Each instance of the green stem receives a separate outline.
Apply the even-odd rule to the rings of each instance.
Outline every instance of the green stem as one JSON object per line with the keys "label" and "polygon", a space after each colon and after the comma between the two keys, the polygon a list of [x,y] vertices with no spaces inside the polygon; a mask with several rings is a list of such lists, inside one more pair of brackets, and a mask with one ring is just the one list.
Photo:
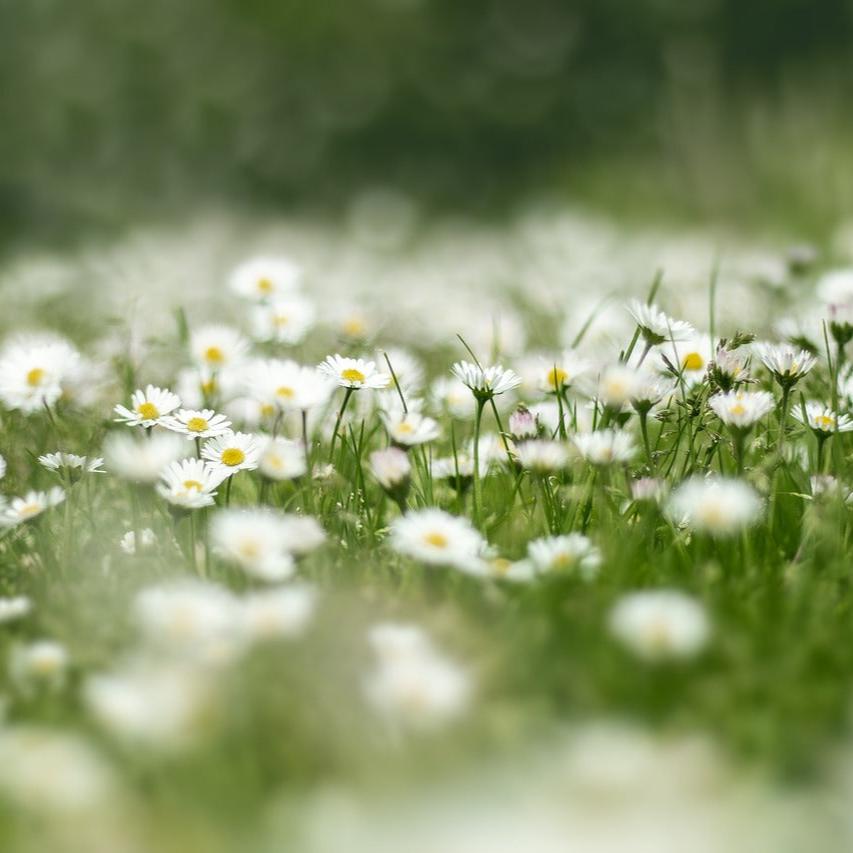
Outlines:
{"label": "green stem", "polygon": [[473,515],[475,526],[479,527],[480,521],[480,511],[482,499],[479,458],[480,448],[479,449],[481,424],[483,411],[485,404],[485,400],[478,399],[475,420],[473,456],[474,467],[473,476],[474,480],[473,497]]}
{"label": "green stem", "polygon": [[338,414],[332,436],[329,457],[329,463],[333,462],[334,458],[334,453],[341,422],[347,406],[354,390],[352,387],[347,387],[346,390],[341,407]]}

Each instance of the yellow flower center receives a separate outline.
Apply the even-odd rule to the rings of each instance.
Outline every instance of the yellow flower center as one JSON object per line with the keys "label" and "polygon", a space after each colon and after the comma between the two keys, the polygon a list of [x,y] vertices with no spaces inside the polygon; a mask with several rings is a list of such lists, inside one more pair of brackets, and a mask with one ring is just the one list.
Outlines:
{"label": "yellow flower center", "polygon": [[137,407],[137,413],[143,418],[147,420],[152,420],[160,417],[160,413],[157,407],[152,402],[144,402]]}
{"label": "yellow flower center", "polygon": [[436,531],[425,534],[424,539],[425,543],[436,548],[446,548],[448,544],[447,537],[443,534]]}
{"label": "yellow flower center", "polygon": [[566,552],[561,552],[554,557],[551,564],[552,568],[557,569],[561,569],[571,567],[575,562],[575,556]]}
{"label": "yellow flower center", "polygon": [[210,346],[205,351],[204,356],[206,361],[216,364],[221,364],[224,360],[224,354],[221,348],[216,346]]}
{"label": "yellow flower center", "polygon": [[738,402],[729,408],[729,413],[734,416],[740,416],[745,414],[746,410],[742,403]]}
{"label": "yellow flower center", "polygon": [[238,549],[239,554],[244,558],[250,560],[258,557],[260,553],[260,549],[256,541],[245,541],[239,544]]}
{"label": "yellow flower center", "polygon": [[568,373],[564,370],[558,367],[554,367],[548,372],[547,379],[549,386],[555,390],[559,389],[565,383],[568,378]]}
{"label": "yellow flower center", "polygon": [[265,403],[260,406],[261,416],[271,416],[275,411],[275,407],[269,403]]}
{"label": "yellow flower center", "polygon": [[295,392],[291,387],[287,386],[280,386],[275,392],[277,396],[287,399],[291,399],[295,396]]}
{"label": "yellow flower center", "polygon": [[342,329],[345,334],[352,337],[357,337],[363,334],[365,330],[365,325],[362,319],[356,317],[352,317],[344,321],[342,325]]}
{"label": "yellow flower center", "polygon": [[26,519],[39,514],[43,508],[41,504],[34,502],[23,506],[18,510],[19,517]]}
{"label": "yellow flower center", "polygon": [[397,432],[404,434],[409,434],[413,432],[414,428],[410,422],[406,421],[403,421],[397,425]]}
{"label": "yellow flower center", "polygon": [[360,370],[353,368],[349,368],[341,371],[341,378],[349,382],[364,382],[366,378],[364,374]]}
{"label": "yellow flower center", "polygon": [[239,465],[245,460],[245,455],[243,451],[238,448],[228,448],[223,451],[220,458],[223,464],[231,467]]}
{"label": "yellow flower center", "polygon": [[823,430],[831,430],[835,428],[836,421],[834,417],[827,415],[819,415],[815,417],[815,423],[817,427]]}
{"label": "yellow flower center", "polygon": [[31,387],[39,386],[43,381],[47,372],[42,368],[37,368],[30,369],[26,376],[26,382]]}
{"label": "yellow flower center", "polygon": [[276,327],[281,327],[286,326],[289,322],[289,316],[284,314],[275,314],[273,318],[273,322]]}
{"label": "yellow flower center", "polygon": [[201,482],[194,480],[187,480],[183,483],[185,490],[190,491],[194,490],[200,492],[203,490],[203,486]]}
{"label": "yellow flower center", "polygon": [[505,576],[513,566],[512,562],[505,558],[498,558],[493,560],[491,564],[492,571],[496,576],[501,577]]}
{"label": "yellow flower center", "polygon": [[704,366],[704,358],[697,352],[693,352],[686,354],[682,361],[682,366],[684,370],[695,371],[702,369]]}
{"label": "yellow flower center", "polygon": [[212,378],[202,382],[200,386],[203,394],[208,396],[214,393],[216,389],[216,381]]}
{"label": "yellow flower center", "polygon": [[209,424],[205,418],[196,416],[189,419],[186,425],[188,430],[192,432],[202,432],[208,429]]}
{"label": "yellow flower center", "polygon": [[258,291],[263,294],[269,294],[274,290],[274,286],[272,282],[269,278],[263,277],[257,281]]}

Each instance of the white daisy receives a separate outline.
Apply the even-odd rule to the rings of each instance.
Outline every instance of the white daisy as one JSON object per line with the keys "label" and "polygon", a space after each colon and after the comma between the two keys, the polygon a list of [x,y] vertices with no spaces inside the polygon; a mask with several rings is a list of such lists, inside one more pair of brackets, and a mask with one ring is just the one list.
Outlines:
{"label": "white daisy", "polygon": [[719,477],[704,478],[697,476],[682,483],[671,496],[667,505],[667,514],[677,524],[684,524],[698,531],[721,537],[732,535],[758,521],[763,509],[762,500],[752,487],[742,480]]}
{"label": "white daisy", "polygon": [[474,417],[476,406],[476,402],[467,386],[459,379],[455,377],[439,377],[431,384],[430,396],[438,408],[449,413],[453,417],[459,419],[470,419]]}
{"label": "white daisy", "polygon": [[262,256],[247,260],[236,267],[229,278],[229,285],[235,293],[247,299],[262,301],[275,299],[291,295],[299,286],[302,276],[302,269],[287,257],[266,257]]}
{"label": "white daisy", "polygon": [[3,507],[0,511],[0,525],[10,527],[26,522],[40,515],[47,510],[63,502],[66,498],[65,491],[59,487],[54,487],[47,491],[29,491],[22,497],[16,497],[12,499],[8,506]]}
{"label": "white daisy", "polygon": [[764,391],[751,392],[743,391],[731,391],[726,393],[714,395],[709,401],[709,406],[725,425],[742,430],[747,430],[776,407],[776,401],[771,393]]}
{"label": "white daisy", "polygon": [[200,459],[189,458],[181,461],[171,462],[161,474],[161,482],[156,486],[158,494],[173,506],[187,510],[200,508],[213,505],[217,487],[222,483],[223,473],[219,467]]}
{"label": "white daisy", "polygon": [[612,635],[642,660],[653,662],[669,659],[684,659],[696,655],[705,647],[710,635],[710,627],[703,606],[692,597],[676,590],[660,589],[628,594],[619,599],[609,614],[609,627]]}
{"label": "white daisy", "polygon": [[199,367],[208,369],[212,371],[218,371],[238,363],[244,356],[248,348],[247,342],[239,331],[229,326],[215,324],[201,327],[191,333],[189,344],[191,356],[195,364]]}
{"label": "white daisy", "polygon": [[161,425],[172,431],[186,435],[190,439],[214,438],[230,431],[231,421],[223,414],[218,414],[210,409],[195,410],[185,409],[180,409],[173,415],[162,418]]}
{"label": "white daisy", "polygon": [[263,476],[270,480],[278,481],[295,479],[304,475],[307,471],[307,467],[304,448],[301,443],[280,437],[261,436],[259,440],[260,444],[260,454],[258,458],[258,469]]}
{"label": "white daisy", "polygon": [[401,413],[393,414],[382,413],[382,420],[391,440],[395,444],[408,447],[427,443],[436,440],[440,434],[440,429],[438,424],[434,419],[416,412]]}
{"label": "white daisy", "polygon": [[643,386],[644,380],[644,374],[629,365],[619,363],[607,366],[599,378],[596,396],[599,401],[611,409],[621,409],[635,399]]}
{"label": "white daisy", "polygon": [[252,335],[256,341],[271,341],[284,344],[296,344],[302,341],[314,323],[316,314],[313,304],[305,298],[294,296],[278,299],[266,304],[254,307],[251,315]]}
{"label": "white daisy", "polygon": [[20,410],[28,413],[40,410],[46,405],[53,406],[66,391],[65,384],[80,362],[80,353],[66,340],[58,336],[45,334],[14,338],[0,353],[0,399],[7,408]]}
{"label": "white daisy", "polygon": [[162,418],[177,409],[181,403],[180,397],[167,389],[163,389],[149,384],[144,390],[136,390],[132,395],[130,408],[117,404],[113,410],[120,416],[114,420],[133,426],[151,427],[160,423]]}
{"label": "white daisy", "polygon": [[631,437],[628,433],[612,429],[606,429],[593,432],[576,434],[573,439],[574,446],[582,458],[595,465],[606,465],[629,462],[635,454],[636,448]]}
{"label": "white daisy", "polygon": [[375,389],[387,388],[392,382],[390,374],[378,371],[375,363],[358,358],[348,358],[336,354],[326,358],[317,368],[322,374],[331,378],[341,387],[357,390],[362,388]]}
{"label": "white daisy", "polygon": [[774,376],[780,385],[789,387],[795,383],[812,369],[817,361],[816,357],[803,350],[787,344],[756,344],[754,349],[765,366]]}
{"label": "white daisy", "polygon": [[654,305],[649,305],[638,300],[632,300],[628,306],[628,311],[640,328],[641,334],[649,345],[659,344],[665,341],[676,341],[685,340],[694,334],[694,328],[689,322],[672,319]]}
{"label": "white daisy", "polygon": [[153,433],[152,435],[135,437],[126,433],[112,432],[105,440],[103,450],[107,471],[132,482],[153,484],[157,481],[164,468],[171,462],[187,455],[186,444],[176,435],[168,433]]}
{"label": "white daisy", "polygon": [[262,446],[255,435],[229,431],[204,443],[201,454],[203,458],[220,468],[221,473],[227,476],[241,470],[253,470],[257,468]]}
{"label": "white daisy", "polygon": [[99,457],[91,458],[74,454],[61,452],[56,452],[37,457],[39,462],[46,469],[57,472],[64,468],[73,473],[105,473],[103,467],[103,459]]}
{"label": "white daisy", "polygon": [[562,390],[575,384],[577,380],[590,372],[593,368],[592,362],[582,356],[575,350],[568,349],[553,358],[541,358],[537,375],[537,383],[540,390],[551,393]]}
{"label": "white daisy", "polygon": [[227,560],[236,563],[247,573],[265,581],[281,581],[291,576],[295,570],[294,560],[289,550],[288,538],[290,531],[282,514],[265,508],[219,510],[211,519],[210,528],[211,545]]}
{"label": "white daisy", "polygon": [[525,406],[521,405],[509,416],[508,426],[509,434],[516,440],[536,438],[540,430],[540,424],[538,419],[534,413]]}
{"label": "white daisy", "polygon": [[272,411],[306,411],[325,405],[328,401],[336,386],[329,378],[314,368],[302,366],[291,360],[272,359],[253,362],[247,371],[246,382],[250,395]]}
{"label": "white daisy", "polygon": [[395,447],[390,447],[372,452],[369,459],[371,472],[384,490],[393,493],[408,485],[411,474],[412,466],[407,453],[399,448]]}
{"label": "white daisy", "polygon": [[567,466],[569,459],[569,452],[566,444],[557,441],[536,439],[523,441],[516,445],[513,452],[522,468],[538,473],[545,474],[552,473]]}
{"label": "white daisy", "polygon": [[538,573],[575,573],[586,580],[593,578],[598,572],[601,562],[601,556],[599,551],[586,536],[579,533],[573,533],[565,535],[544,537],[531,541],[528,545],[528,558]]}
{"label": "white daisy", "polygon": [[51,690],[57,690],[64,687],[69,660],[68,652],[62,644],[53,640],[44,639],[33,641],[27,644],[13,647],[9,662],[9,674],[22,690],[29,693],[36,688],[45,688]]}
{"label": "white daisy", "polygon": [[485,400],[503,394],[516,388],[521,384],[521,379],[514,371],[504,368],[500,365],[494,365],[484,368],[467,361],[461,361],[454,364],[452,368],[453,375],[468,387],[477,399]]}
{"label": "white daisy", "polygon": [[467,519],[451,515],[439,509],[426,508],[395,519],[391,526],[390,544],[393,549],[420,562],[432,565],[452,566],[468,571],[479,559],[485,543],[479,532],[473,528]]}
{"label": "white daisy", "polygon": [[250,641],[264,641],[297,636],[303,633],[310,622],[316,607],[317,595],[314,589],[306,585],[300,584],[257,591],[245,596],[240,602],[240,613],[245,633]]}
{"label": "white daisy", "polygon": [[693,335],[684,340],[674,342],[660,348],[658,352],[659,366],[660,371],[666,372],[670,370],[669,364],[676,369],[680,378],[688,387],[692,387],[705,379],[709,366],[712,362],[715,354],[713,342],[709,335]]}
{"label": "white daisy", "polygon": [[844,432],[853,431],[853,418],[847,414],[839,414],[820,403],[815,401],[807,401],[805,405],[805,417],[800,406],[794,406],[792,413],[793,417],[810,428],[821,437],[827,437],[837,432]]}

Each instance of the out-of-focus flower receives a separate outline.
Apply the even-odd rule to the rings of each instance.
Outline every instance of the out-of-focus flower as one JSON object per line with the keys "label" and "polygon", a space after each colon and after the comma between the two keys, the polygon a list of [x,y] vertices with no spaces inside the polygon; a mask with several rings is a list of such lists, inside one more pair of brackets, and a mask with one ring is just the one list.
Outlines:
{"label": "out-of-focus flower", "polygon": [[722,537],[731,535],[757,522],[762,512],[763,505],[759,496],[752,487],[742,480],[720,477],[703,478],[696,476],[682,483],[671,496],[667,506],[667,514],[677,524],[684,524],[698,531]]}

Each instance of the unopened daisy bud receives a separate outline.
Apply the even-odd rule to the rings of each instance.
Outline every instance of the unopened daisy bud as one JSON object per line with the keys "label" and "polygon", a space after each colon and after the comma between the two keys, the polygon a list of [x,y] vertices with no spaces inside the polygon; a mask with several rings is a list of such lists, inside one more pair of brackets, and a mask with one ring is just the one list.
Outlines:
{"label": "unopened daisy bud", "polygon": [[805,404],[805,412],[799,407],[795,407],[792,413],[795,418],[813,431],[818,438],[827,438],[837,432],[847,432],[853,430],[853,420],[848,414],[839,414],[818,402],[810,401]]}
{"label": "unopened daisy bud", "polygon": [[373,475],[385,491],[397,501],[404,499],[409,488],[411,472],[411,464],[406,452],[396,447],[390,447],[385,449],[374,451],[370,456],[370,467]]}
{"label": "unopened daisy bud", "polygon": [[595,465],[607,465],[628,462],[635,455],[636,449],[630,434],[617,430],[606,429],[588,433],[581,433],[575,436],[573,440],[575,447],[583,459]]}
{"label": "unopened daisy bud", "polygon": [[815,356],[805,351],[786,344],[779,345],[767,344],[756,345],[756,351],[765,366],[783,388],[789,389],[813,368],[817,360]]}
{"label": "unopened daisy bud", "polygon": [[677,524],[683,524],[697,531],[718,537],[730,536],[756,523],[762,513],[763,505],[759,496],[753,488],[742,480],[719,477],[704,478],[696,476],[681,484],[671,497],[667,506],[667,514]]}
{"label": "unopened daisy bud", "polygon": [[538,419],[524,405],[520,405],[509,417],[509,433],[516,441],[524,439],[537,437],[539,432],[539,426]]}
{"label": "unopened daisy bud", "polygon": [[725,392],[732,390],[736,385],[744,381],[747,377],[747,371],[748,355],[744,352],[736,351],[721,345],[716,348],[714,361],[709,365],[709,377],[713,385]]}
{"label": "unopened daisy bud", "polygon": [[569,454],[567,445],[558,441],[542,440],[529,440],[519,443],[515,448],[515,455],[522,468],[538,474],[548,474],[560,470],[566,466],[568,462]]}
{"label": "unopened daisy bud", "polygon": [[628,594],[619,600],[610,612],[609,627],[612,635],[638,657],[649,662],[657,662],[669,659],[684,659],[694,656],[704,648],[710,635],[710,627],[703,606],[692,597],[678,591],[661,589]]}
{"label": "unopened daisy bud", "polygon": [[645,477],[630,481],[632,499],[639,502],[660,503],[668,490],[667,482],[658,478]]}

